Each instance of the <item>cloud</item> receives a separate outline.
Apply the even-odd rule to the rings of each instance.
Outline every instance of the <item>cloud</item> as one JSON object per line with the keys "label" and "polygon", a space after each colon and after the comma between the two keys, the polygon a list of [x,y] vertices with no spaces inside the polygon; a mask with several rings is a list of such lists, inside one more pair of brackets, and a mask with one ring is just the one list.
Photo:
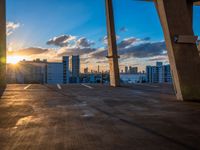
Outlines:
{"label": "cloud", "polygon": [[60,49],[57,51],[58,58],[59,57],[66,55],[70,55],[68,56],[73,55],[81,55],[88,54],[97,50],[94,48],[87,47],[83,48],[77,47],[64,47]]}
{"label": "cloud", "polygon": [[[92,48],[94,47],[92,46],[96,44],[92,41],[84,37],[80,37],[69,35],[64,35],[56,37],[55,37],[47,42],[48,45],[52,45],[59,46],[60,48],[56,50],[56,58],[61,58],[62,56],[69,55],[67,56],[76,55],[80,55],[82,59],[83,58],[85,54],[86,55],[95,51],[96,51],[96,48]],[[86,57],[85,59],[87,59]]]}
{"label": "cloud", "polygon": [[109,37],[105,36],[102,38],[102,42],[106,45],[108,44],[108,38]]}
{"label": "cloud", "polygon": [[108,61],[106,58],[106,60],[104,59],[100,60],[99,60],[95,63],[100,63],[98,64],[104,63],[105,64],[106,63],[107,65]]}
{"label": "cloud", "polygon": [[120,32],[127,32],[129,30],[125,27],[121,27],[120,30]]}
{"label": "cloud", "polygon": [[87,38],[83,37],[81,38],[76,41],[76,45],[79,47],[83,47],[86,48],[90,47],[96,43],[93,42],[88,40]]}
{"label": "cloud", "polygon": [[71,35],[60,35],[62,36],[54,37],[54,38],[49,40],[48,42],[47,40],[47,45],[52,45],[62,47],[67,46],[71,45],[69,44],[74,41],[75,39],[76,41],[76,37]]}
{"label": "cloud", "polygon": [[150,37],[146,37],[141,40],[143,41],[150,41],[152,39]]}
{"label": "cloud", "polygon": [[157,61],[167,61],[168,59],[168,57],[166,56],[155,56],[157,57],[152,57],[147,60],[150,61],[154,61],[152,62]]}
{"label": "cloud", "polygon": [[118,45],[118,49],[122,49],[127,47],[130,46],[136,42],[137,42],[137,39],[132,37],[130,38],[128,38],[121,41]]}
{"label": "cloud", "polygon": [[150,37],[146,37],[142,39],[140,39],[133,37],[129,37],[131,38],[126,38],[121,41],[118,45],[118,49],[122,49],[130,47],[134,45],[137,45],[149,42],[150,41]]}
{"label": "cloud", "polygon": [[[108,43],[108,38],[109,37],[105,36],[104,37],[99,39],[100,42],[103,42],[106,46]],[[120,36],[116,35],[116,40],[119,40],[120,38]]]}
{"label": "cloud", "polygon": [[[118,48],[118,53],[121,57],[126,58],[134,57],[135,58],[148,58],[158,56],[166,56],[166,49],[165,42],[159,42],[149,43],[151,42],[145,43],[141,43],[137,45],[132,45],[132,44],[134,41],[132,38],[131,42],[121,42],[118,44],[119,50]],[[107,55],[108,54],[107,49],[103,48],[102,49],[98,49],[98,50],[91,54],[93,58],[100,59],[105,58]],[[126,41],[130,41],[128,40],[123,40]]]}
{"label": "cloud", "polygon": [[[94,63],[104,63],[108,61],[109,60],[105,57],[109,55],[108,54],[107,46],[102,47],[98,48],[99,47],[94,47],[94,42],[92,42],[86,38],[82,37],[81,39],[71,35],[69,36],[64,35],[66,36],[61,36],[53,39],[48,42],[50,43],[59,45],[60,48],[54,49],[49,49],[33,47],[23,49],[15,51],[7,52],[10,54],[14,55],[29,56],[29,58],[36,58],[47,59],[51,61],[56,61],[61,60],[61,57],[67,55],[67,56],[76,55],[80,55],[83,64],[87,62]],[[120,61],[123,62],[133,62],[133,60],[131,59],[137,60],[143,57],[146,61],[167,60],[167,56],[165,43],[164,41],[158,42],[149,42],[150,38],[139,39],[132,37],[123,40],[118,43],[118,53],[121,58]],[[68,46],[63,46],[66,44]],[[69,43],[66,41],[70,41]]]}
{"label": "cloud", "polygon": [[49,49],[33,47],[29,47],[31,48],[27,48],[14,51],[8,51],[8,55],[16,55],[24,57],[34,58],[43,58],[51,60],[58,60],[63,56],[80,55],[80,56],[89,54],[90,53],[96,51],[96,49],[94,48],[86,48],[68,47],[63,47],[57,50],[55,49]]}
{"label": "cloud", "polygon": [[7,36],[12,35],[10,34],[14,34],[13,33],[16,29],[20,27],[20,23],[9,22],[8,21],[6,25],[7,31]]}
{"label": "cloud", "polygon": [[119,50],[119,55],[124,55],[128,57],[145,58],[157,56],[162,56],[166,55],[166,47],[165,42],[158,42],[152,43],[148,42],[150,43],[145,43],[127,48]]}
{"label": "cloud", "polygon": [[48,42],[47,40],[47,45],[51,45],[58,46],[64,49],[80,49],[89,48],[94,45],[96,44],[94,42],[87,39],[88,38],[82,37],[78,38],[78,37],[70,35],[60,35],[62,36],[55,37],[51,39]]}
{"label": "cloud", "polygon": [[8,55],[17,55],[24,56],[35,55],[44,53],[50,51],[47,49],[33,47],[29,47],[31,48],[27,48],[14,51],[8,51]]}

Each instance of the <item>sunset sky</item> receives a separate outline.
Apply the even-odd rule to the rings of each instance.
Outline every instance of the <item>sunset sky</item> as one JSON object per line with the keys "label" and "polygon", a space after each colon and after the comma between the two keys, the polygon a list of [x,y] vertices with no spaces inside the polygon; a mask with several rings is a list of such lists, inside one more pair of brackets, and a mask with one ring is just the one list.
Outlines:
{"label": "sunset sky", "polygon": [[[94,69],[98,65],[102,66],[101,69],[107,69],[107,59],[104,57],[107,56],[106,28],[105,7],[104,0],[7,0],[7,40],[8,58],[13,56],[19,59],[24,59],[31,60],[36,58],[47,59],[50,61],[60,61],[63,55],[81,55],[81,60],[82,68],[87,67]],[[118,42],[118,50],[120,57],[120,67],[122,68],[126,65],[131,65],[140,67],[140,71],[144,69],[144,66],[153,64],[157,61],[162,61],[167,63],[168,59],[166,54],[166,50],[162,31],[155,8],[153,3],[149,3],[130,0],[114,0],[114,8],[116,27],[116,31]],[[195,7],[194,12],[194,26],[195,34],[199,36],[200,34],[200,8]]]}

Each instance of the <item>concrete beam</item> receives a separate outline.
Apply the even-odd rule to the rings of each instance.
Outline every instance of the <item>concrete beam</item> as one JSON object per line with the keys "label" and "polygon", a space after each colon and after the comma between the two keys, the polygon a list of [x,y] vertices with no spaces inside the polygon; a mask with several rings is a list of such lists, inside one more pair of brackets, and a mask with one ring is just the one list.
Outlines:
{"label": "concrete beam", "polygon": [[107,24],[108,48],[108,56],[110,68],[110,85],[115,87],[120,86],[120,78],[119,74],[118,55],[117,51],[116,36],[115,29],[113,9],[112,0],[105,0],[106,6],[106,10]]}
{"label": "concrete beam", "polygon": [[[188,0],[186,1],[191,2],[195,5],[199,5],[200,4],[200,0]],[[141,1],[152,2],[156,0],[134,0],[137,1]]]}
{"label": "concrete beam", "polygon": [[6,85],[6,9],[5,2],[6,4],[5,0],[0,0],[0,87],[5,87]]}
{"label": "concrete beam", "polygon": [[177,98],[180,100],[200,100],[200,60],[196,44],[192,43],[174,43],[174,37],[178,35],[194,36],[192,25],[192,11],[191,3],[186,0],[155,0],[156,5],[158,13],[159,14],[164,33],[170,62],[172,73],[174,79],[174,83],[176,91]]}

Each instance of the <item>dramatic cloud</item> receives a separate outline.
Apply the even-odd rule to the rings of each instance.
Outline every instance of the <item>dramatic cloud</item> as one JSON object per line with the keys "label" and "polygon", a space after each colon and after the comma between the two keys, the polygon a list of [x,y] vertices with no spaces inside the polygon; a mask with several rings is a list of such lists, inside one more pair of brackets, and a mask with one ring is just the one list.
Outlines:
{"label": "dramatic cloud", "polygon": [[136,42],[137,42],[137,39],[132,37],[130,38],[125,39],[118,44],[118,49],[123,49],[128,47],[129,46],[130,46]]}
{"label": "dramatic cloud", "polygon": [[90,47],[96,43],[93,42],[88,40],[87,38],[83,37],[81,38],[76,41],[76,45],[79,47],[83,47],[86,48]]}
{"label": "dramatic cloud", "polygon": [[106,45],[108,44],[108,37],[106,36],[104,36],[101,41]]}
{"label": "dramatic cloud", "polygon": [[[106,46],[108,43],[108,38],[109,37],[105,36],[104,37],[99,39],[100,42],[103,42]],[[119,40],[120,38],[120,36],[116,35],[116,40]]]}
{"label": "dramatic cloud", "polygon": [[16,29],[20,27],[20,23],[9,22],[8,21],[6,25],[7,31],[7,36],[12,35],[10,34],[14,34],[13,33]]}
{"label": "dramatic cloud", "polygon": [[69,56],[72,55],[81,55],[88,54],[97,50],[94,48],[87,47],[89,48],[85,47],[87,48],[73,47],[64,47],[60,49],[57,51],[58,58],[59,57],[67,55]]}
{"label": "dramatic cloud", "polygon": [[44,53],[50,51],[47,49],[39,48],[31,47],[29,48],[22,49],[15,51],[8,51],[8,55],[17,55],[24,56],[35,55]]}
{"label": "dramatic cloud", "polygon": [[52,45],[59,46],[60,47],[69,46],[69,44],[75,40],[76,40],[76,37],[75,36],[67,35],[62,35],[58,37],[54,37],[54,38],[49,40],[47,43],[47,45]]}
{"label": "dramatic cloud", "polygon": [[146,43],[150,41],[150,38],[148,37],[146,37],[142,39],[138,39],[134,37],[129,37],[131,38],[127,38],[121,41],[118,45],[118,49],[122,49],[131,47],[135,45],[140,44]]}
{"label": "dramatic cloud", "polygon": [[[60,37],[53,38],[53,39],[48,41],[48,44],[52,45],[51,44],[59,46],[59,48],[53,49],[35,48],[33,47],[9,52],[8,51],[9,55],[13,55],[28,56],[28,58],[26,59],[33,58],[31,59],[36,58],[47,59],[50,61],[60,61],[62,57],[63,56],[80,55],[82,64],[90,63],[93,64],[98,63],[107,64],[108,60],[106,57],[108,54],[107,46],[102,47],[100,48],[92,46],[96,43],[91,41],[86,38],[82,37],[77,38],[77,37],[69,35],[60,36]],[[157,61],[167,61],[167,58],[165,42],[150,42],[150,38],[139,39],[132,37],[131,38],[127,38],[121,41],[117,44],[118,48],[118,53],[120,57],[120,62],[125,63],[125,62],[129,64],[132,63],[137,63],[136,59],[137,60],[144,58],[146,62]],[[106,38],[108,37],[104,37],[104,41]]]}
{"label": "dramatic cloud", "polygon": [[141,58],[145,58],[159,56],[166,55],[166,47],[165,42],[157,42],[153,43],[145,43],[138,45],[123,49],[119,50],[119,55],[124,55],[128,57],[129,57],[133,56],[131,57]]}
{"label": "dramatic cloud", "polygon": [[96,44],[94,42],[87,39],[88,38],[82,37],[78,38],[78,37],[70,35],[61,35],[63,36],[55,37],[54,38],[49,40],[47,43],[47,45],[51,45],[58,46],[65,49],[77,49],[75,48],[80,49],[89,48],[94,45]]}
{"label": "dramatic cloud", "polygon": [[167,61],[168,59],[168,57],[166,56],[155,56],[157,57],[153,57],[149,59],[147,60],[149,61]]}
{"label": "dramatic cloud", "polygon": [[120,32],[127,32],[129,30],[125,27],[121,27],[123,28],[120,28]]}
{"label": "dramatic cloud", "polygon": [[106,58],[106,60],[104,59],[100,60],[99,59],[96,63],[102,64],[100,63],[106,63],[107,65],[108,61]]}
{"label": "dramatic cloud", "polygon": [[106,57],[108,54],[108,50],[104,48],[100,48],[98,49],[94,52],[90,54],[91,59],[92,58],[99,59],[106,58]]}
{"label": "dramatic cloud", "polygon": [[150,37],[146,37],[141,40],[143,41],[150,41],[152,39]]}
{"label": "dramatic cloud", "polygon": [[[137,45],[132,45],[133,41],[135,40],[132,40],[132,42],[128,42],[125,44],[121,44],[126,42],[120,42],[118,46],[119,47],[121,47],[118,50],[118,54],[124,58],[128,58],[132,57],[139,58],[148,58],[158,56],[165,56],[166,54],[166,49],[165,42],[157,42],[153,43],[147,42],[149,43],[144,43]],[[92,53],[92,58],[93,57],[97,59],[101,59],[106,57],[107,55],[107,49],[100,49]],[[126,39],[125,41],[127,41]]]}

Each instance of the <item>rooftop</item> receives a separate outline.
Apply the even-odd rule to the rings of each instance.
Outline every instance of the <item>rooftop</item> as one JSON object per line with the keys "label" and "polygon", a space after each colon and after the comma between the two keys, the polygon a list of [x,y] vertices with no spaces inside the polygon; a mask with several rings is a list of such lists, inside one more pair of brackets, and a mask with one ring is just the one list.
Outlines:
{"label": "rooftop", "polygon": [[199,149],[200,145],[200,103],[192,102],[185,102],[177,101],[172,89],[171,85],[137,84],[132,86],[125,86],[118,88],[113,88],[108,86],[98,85],[8,85],[4,92],[2,90],[2,96],[0,100],[0,145],[1,149],[41,149],[45,149],[94,150],[102,150],[106,149],[111,150],[160,149],[182,149]]}

